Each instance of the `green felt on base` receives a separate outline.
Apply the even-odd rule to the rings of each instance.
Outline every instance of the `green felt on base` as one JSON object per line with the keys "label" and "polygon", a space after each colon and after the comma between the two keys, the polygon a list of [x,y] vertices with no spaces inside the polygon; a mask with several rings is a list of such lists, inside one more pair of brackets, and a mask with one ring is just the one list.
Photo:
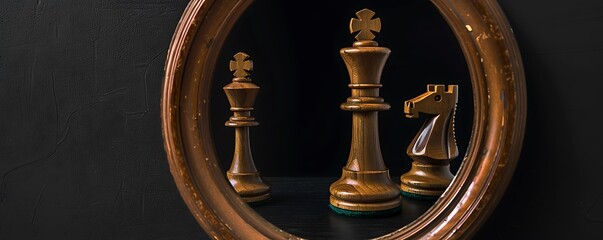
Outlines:
{"label": "green felt on base", "polygon": [[352,217],[367,218],[385,216],[393,215],[401,210],[401,207],[397,207],[392,209],[380,211],[355,211],[343,209],[334,206],[330,204],[329,203],[329,207],[334,211],[339,214]]}
{"label": "green felt on base", "polygon": [[435,196],[421,195],[413,193],[406,192],[401,190],[401,195],[405,197],[415,199],[427,201],[436,201],[439,197],[440,196]]}

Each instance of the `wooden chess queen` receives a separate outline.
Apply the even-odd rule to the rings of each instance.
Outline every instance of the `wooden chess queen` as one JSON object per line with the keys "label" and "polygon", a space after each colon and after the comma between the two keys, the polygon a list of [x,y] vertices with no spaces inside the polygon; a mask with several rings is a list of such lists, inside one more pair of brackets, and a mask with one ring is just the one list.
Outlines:
{"label": "wooden chess queen", "polygon": [[458,156],[458,150],[454,134],[454,119],[456,107],[458,100],[458,85],[449,85],[447,89],[444,85],[435,85],[431,84],[427,86],[427,92],[405,102],[404,107],[404,111],[407,118],[418,118],[421,113],[428,115],[428,119],[407,149],[407,153],[413,160],[412,166],[411,170],[401,176],[401,193],[406,196],[414,198],[429,200],[438,198],[446,189],[454,177],[450,170],[450,161]]}

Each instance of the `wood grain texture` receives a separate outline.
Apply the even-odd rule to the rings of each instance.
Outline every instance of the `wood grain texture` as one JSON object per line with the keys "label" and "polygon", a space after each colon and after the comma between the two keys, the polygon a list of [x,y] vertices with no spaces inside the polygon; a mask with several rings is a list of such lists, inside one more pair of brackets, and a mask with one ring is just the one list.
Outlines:
{"label": "wood grain texture", "polygon": [[340,215],[330,210],[328,204],[325,200],[329,198],[329,186],[337,178],[331,177],[321,177],[310,178],[298,177],[296,178],[266,178],[273,188],[272,198],[264,204],[252,207],[264,218],[285,231],[307,239],[343,239],[350,240],[374,238],[391,232],[413,221],[426,211],[434,202],[416,200],[405,198],[401,199],[402,211],[394,215],[374,218],[353,218]]}
{"label": "wood grain texture", "polygon": [[[487,218],[503,195],[517,163],[524,136],[526,104],[525,79],[521,57],[510,27],[498,4],[493,0],[469,1],[459,1],[433,0],[459,41],[468,64],[473,86],[475,117],[469,150],[456,178],[432,208],[416,221],[380,238],[385,239],[414,238],[456,238],[469,237],[475,233]],[[209,90],[213,81],[213,73],[218,53],[232,27],[249,5],[250,1],[225,0],[221,1],[191,1],[174,35],[167,61],[162,104],[162,123],[165,145],[172,174],[184,200],[197,220],[210,236],[220,238],[288,239],[297,237],[281,230],[273,224],[260,217],[239,198],[220,173],[209,121]],[[375,111],[380,104],[371,104],[366,110]]]}
{"label": "wood grain texture", "polygon": [[[0,8],[0,172],[2,184],[0,188],[0,239],[171,239],[175,240],[208,239],[184,205],[168,171],[160,134],[158,107],[163,66],[170,38],[187,1],[141,1],[91,0],[68,1],[4,0]],[[381,133],[384,159],[395,177],[407,170],[404,149],[420,126],[419,121],[403,120],[402,102],[423,90],[425,84],[447,78],[464,79],[464,75],[454,75],[456,69],[465,69],[462,54],[457,58],[456,42],[450,42],[436,10],[427,1],[364,1],[332,0],[332,5],[319,1],[257,0],[226,46],[225,62],[240,48],[263,50],[253,58],[269,65],[270,58],[281,64],[279,68],[257,69],[255,77],[263,72],[275,77],[261,77],[262,93],[257,106],[283,113],[279,118],[268,118],[261,108],[254,111],[264,126],[251,132],[252,138],[265,143],[253,145],[258,166],[272,174],[278,169],[297,176],[339,173],[349,149],[349,114],[336,109],[349,92],[338,84],[344,82],[345,67],[337,55],[326,55],[337,51],[349,36],[346,29],[337,30],[352,12],[367,6],[380,13],[382,20],[393,19],[401,24],[396,31],[385,31],[379,35],[396,54],[391,56],[384,76],[387,86],[380,94],[392,104],[392,110],[379,115],[380,122],[395,122],[394,128]],[[558,0],[499,0],[517,37],[526,68],[529,110],[525,143],[521,159],[508,190],[495,211],[474,239],[596,239],[603,235],[603,180],[600,171],[603,165],[598,154],[603,118],[598,110],[603,42],[601,1],[597,0],[562,1]],[[312,53],[302,32],[285,32],[291,25],[305,30],[309,20],[325,22],[323,33],[333,33],[324,45],[311,44],[322,60],[332,58],[333,64],[316,64],[302,69],[284,59],[285,49],[295,49],[295,59],[304,59]],[[221,88],[232,76],[223,68],[225,81],[217,85],[212,98],[217,107],[212,110],[215,127],[216,141],[223,135],[224,146],[232,145],[232,129],[223,128],[223,122],[229,115]],[[269,219],[282,229],[304,236],[309,225],[296,224],[283,216]],[[321,80],[320,87],[312,91],[313,97],[284,90],[309,80]],[[299,120],[294,113],[306,106],[310,107],[328,103],[332,107]],[[302,10],[320,4],[320,10],[309,15],[285,6],[284,1]],[[291,158],[266,162],[258,156],[293,154]],[[291,145],[289,141],[269,142],[265,139],[284,139],[294,135],[299,141]],[[461,104],[467,104],[472,92],[464,89],[460,96]],[[228,166],[233,149],[225,149],[222,166]],[[146,111],[145,96],[150,110],[144,115],[125,115],[117,106],[130,113]],[[402,86],[410,88],[409,94],[397,95]],[[462,157],[465,149],[462,140],[458,145]],[[314,145],[303,152],[297,146]],[[105,99],[112,103],[91,103]],[[567,99],[580,99],[581,105]],[[142,218],[143,194],[145,219]],[[95,77],[97,89],[92,88]]]}
{"label": "wood grain texture", "polygon": [[[390,178],[389,171],[383,160],[380,143],[379,132],[378,111],[390,110],[390,105],[379,96],[379,90],[381,86],[381,75],[386,62],[391,52],[388,48],[378,46],[376,41],[368,40],[364,41],[360,40],[353,43],[353,47],[341,48],[340,54],[344,61],[349,75],[351,94],[347,101],[341,104],[341,109],[352,112],[352,132],[350,153],[346,164],[343,168],[341,178],[333,183],[329,190],[331,194],[329,203],[333,206],[345,210],[361,212],[376,211],[383,211],[398,208],[400,204],[400,198],[399,189]],[[356,13],[359,16],[370,10],[364,9]],[[370,31],[370,25],[365,25],[366,29],[360,31]],[[351,29],[352,33],[356,29]],[[371,18],[363,20],[367,21]]]}
{"label": "wood grain texture", "polygon": [[454,177],[450,170],[450,161],[457,157],[459,153],[455,138],[454,121],[458,100],[458,85],[449,85],[447,89],[445,85],[440,85],[428,84],[426,92],[412,99],[405,101],[404,110],[407,118],[417,118],[421,115],[427,115],[427,119],[413,140],[408,147],[406,153],[413,161],[411,170],[401,176],[401,183],[400,187],[401,191],[415,195],[438,197],[445,191]]}
{"label": "wood grain texture", "polygon": [[264,201],[270,197],[270,187],[262,181],[260,174],[255,165],[251,150],[249,128],[260,124],[251,115],[256,97],[260,88],[252,82],[249,73],[253,68],[253,64],[251,60],[247,60],[250,55],[240,52],[234,55],[235,61],[230,61],[230,70],[234,72],[235,78],[227,85],[223,87],[229,101],[231,110],[233,114],[225,124],[225,126],[235,128],[235,146],[231,166],[226,175],[230,183],[245,202],[250,203]]}

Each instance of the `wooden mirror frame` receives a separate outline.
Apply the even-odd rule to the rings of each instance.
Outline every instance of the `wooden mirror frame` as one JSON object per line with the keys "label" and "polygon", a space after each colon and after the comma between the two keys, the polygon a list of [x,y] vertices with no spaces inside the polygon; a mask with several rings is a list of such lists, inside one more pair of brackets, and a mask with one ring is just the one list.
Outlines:
{"label": "wooden mirror frame", "polygon": [[[453,182],[437,202],[417,220],[379,239],[433,238],[442,239],[470,237],[475,233],[491,213],[504,193],[514,171],[522,146],[526,117],[526,100],[525,79],[520,54],[509,24],[496,0],[432,0],[454,33],[460,44],[470,70],[474,103],[474,118],[470,143],[464,160]],[[172,174],[182,197],[198,222],[211,237],[217,239],[281,239],[298,238],[276,227],[260,216],[237,196],[227,181],[219,165],[209,125],[209,100],[213,71],[221,47],[233,25],[253,0],[192,0],[184,12],[171,43],[166,64],[162,101],[162,124],[165,146]]]}

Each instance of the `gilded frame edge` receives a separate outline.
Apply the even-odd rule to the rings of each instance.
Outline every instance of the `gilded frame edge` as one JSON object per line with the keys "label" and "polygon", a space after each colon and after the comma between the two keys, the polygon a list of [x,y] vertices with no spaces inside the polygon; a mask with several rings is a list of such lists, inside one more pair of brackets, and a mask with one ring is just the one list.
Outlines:
{"label": "gilded frame edge", "polygon": [[[452,184],[435,205],[418,219],[396,231],[378,238],[382,239],[421,238],[441,238],[454,239],[472,236],[486,220],[501,198],[511,178],[520,154],[525,128],[527,105],[524,71],[518,47],[506,17],[495,0],[432,0],[456,36],[463,51],[470,70],[474,100],[474,121],[470,145],[461,168]],[[163,136],[171,172],[182,197],[197,221],[213,239],[289,239],[297,237],[282,231],[262,218],[238,198],[227,182],[218,165],[208,123],[209,113],[207,105],[213,70],[217,56],[226,37],[232,26],[253,0],[194,0],[189,3],[174,34],[166,62],[161,111]]]}

